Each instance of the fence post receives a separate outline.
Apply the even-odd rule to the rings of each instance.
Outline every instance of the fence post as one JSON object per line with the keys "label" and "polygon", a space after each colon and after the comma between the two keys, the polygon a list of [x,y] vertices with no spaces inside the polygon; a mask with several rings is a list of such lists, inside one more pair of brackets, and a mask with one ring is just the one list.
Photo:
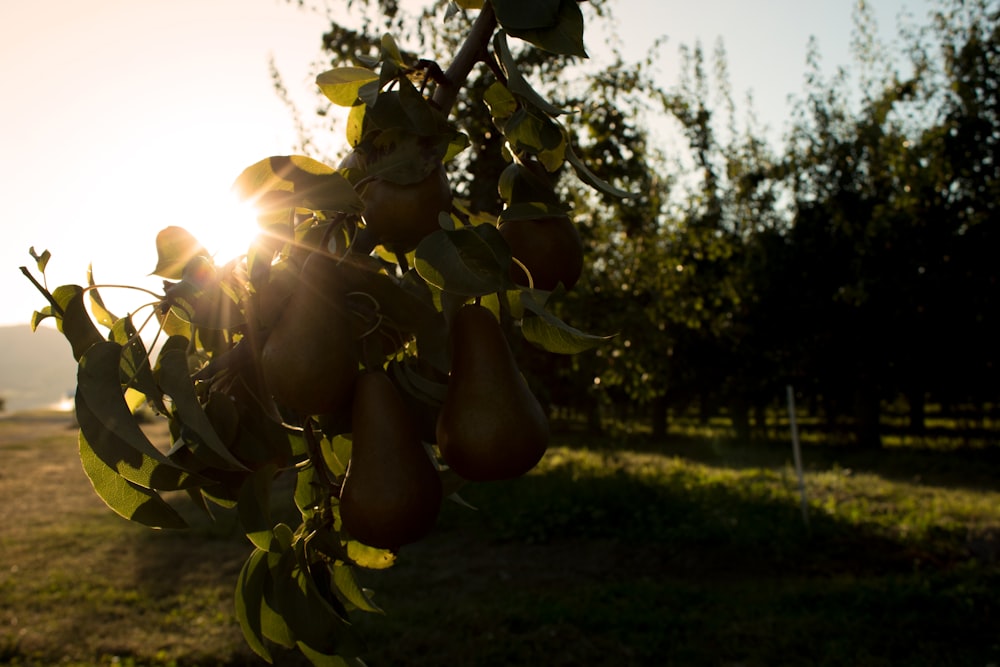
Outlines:
{"label": "fence post", "polygon": [[805,486],[799,438],[796,417],[796,415],[793,386],[789,384],[786,388],[790,427],[793,451],[793,457],[799,488],[803,521],[806,527],[809,528],[808,507]]}

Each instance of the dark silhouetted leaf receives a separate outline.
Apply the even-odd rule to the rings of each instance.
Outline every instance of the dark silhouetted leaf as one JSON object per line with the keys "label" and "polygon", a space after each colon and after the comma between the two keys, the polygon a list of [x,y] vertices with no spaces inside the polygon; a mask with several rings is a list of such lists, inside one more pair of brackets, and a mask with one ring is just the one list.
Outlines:
{"label": "dark silhouetted leaf", "polygon": [[247,477],[242,486],[237,504],[239,517],[247,537],[258,549],[269,550],[274,536],[272,529],[273,524],[270,511],[271,487],[276,468],[270,465],[262,468]]}
{"label": "dark silhouetted leaf", "polygon": [[191,377],[188,372],[187,357],[183,349],[166,345],[158,358],[156,373],[158,384],[165,393],[171,397],[175,413],[174,417],[196,437],[199,443],[207,447],[212,456],[204,457],[217,459],[205,462],[227,469],[246,470],[245,466],[235,458],[219,437],[205,411],[198,400]]}
{"label": "dark silhouetted leaf", "polygon": [[523,318],[521,329],[525,339],[547,351],[562,354],[574,354],[594,348],[608,341],[610,337],[587,334],[565,323],[546,310],[532,298],[523,299],[525,308],[536,315]]}
{"label": "dark silhouetted leaf", "polygon": [[267,552],[256,548],[245,562],[238,577],[235,593],[235,613],[244,637],[251,649],[269,663],[273,660],[264,640],[264,633],[262,629],[261,608],[263,603],[265,583],[268,575],[267,560]]}
{"label": "dark silhouetted leaf", "polygon": [[549,28],[556,23],[560,7],[560,0],[533,0],[527,3],[520,0],[494,0],[492,4],[496,13],[498,23],[505,28],[513,30],[520,29],[532,29]]}
{"label": "dark silhouetted leaf", "polygon": [[102,342],[91,347],[81,360],[78,369],[78,384],[75,398],[77,419],[81,430],[95,453],[103,462],[118,474],[136,484],[148,488],[171,490],[185,488],[198,482],[185,471],[177,467],[148,440],[126,403],[119,379],[121,352],[121,345],[111,342]]}
{"label": "dark silhouetted leaf", "polygon": [[584,18],[576,0],[561,0],[558,17],[555,23],[549,27],[518,29],[507,27],[507,31],[510,35],[526,41],[539,48],[553,53],[586,58],[587,55],[583,40],[584,24]]}
{"label": "dark silhouetted leaf", "polygon": [[445,291],[467,296],[479,296],[502,290],[507,283],[509,266],[511,261],[509,248],[496,228],[491,225],[480,225],[454,230],[440,230],[425,237],[417,247],[415,255],[415,267],[420,276],[429,283]]}

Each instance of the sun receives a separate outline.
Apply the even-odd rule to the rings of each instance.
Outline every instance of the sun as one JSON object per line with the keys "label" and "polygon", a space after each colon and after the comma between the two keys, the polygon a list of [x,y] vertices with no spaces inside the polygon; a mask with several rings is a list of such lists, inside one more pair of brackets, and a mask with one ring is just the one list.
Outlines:
{"label": "sun", "polygon": [[211,254],[216,264],[220,265],[246,254],[261,230],[257,222],[258,211],[251,203],[242,201],[232,192],[220,192],[203,198],[195,204],[197,211],[193,224],[187,228]]}

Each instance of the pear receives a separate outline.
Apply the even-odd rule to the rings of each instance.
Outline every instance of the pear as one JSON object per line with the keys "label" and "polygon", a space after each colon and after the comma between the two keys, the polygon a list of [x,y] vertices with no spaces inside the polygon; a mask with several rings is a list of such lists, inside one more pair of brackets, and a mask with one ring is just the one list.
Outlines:
{"label": "pear", "polygon": [[350,398],[359,363],[356,337],[339,282],[336,259],[315,252],[305,260],[288,302],[263,345],[260,356],[261,371],[267,387],[277,403],[301,416],[331,412],[344,405]]}
{"label": "pear", "polygon": [[340,513],[344,528],[350,537],[370,546],[391,549],[419,540],[433,528],[442,503],[443,491],[441,479],[420,439],[410,413],[399,392],[385,372],[379,370],[362,373],[357,380],[352,410],[352,453],[340,495]]}
{"label": "pear", "polygon": [[532,469],[544,455],[548,444],[549,430],[547,417],[518,368],[498,321],[486,307],[468,303],[457,311],[451,326],[451,370],[445,397],[436,425],[437,442],[443,460],[460,476],[471,481],[491,481],[517,478]]}
{"label": "pear", "polygon": [[[392,252],[404,254],[413,250],[425,236],[441,228],[438,220],[440,211],[450,211],[452,204],[452,192],[444,165],[438,164],[420,181],[404,184],[394,182],[378,176],[361,182],[359,194],[365,205],[363,216],[366,226],[374,232],[380,243]],[[347,155],[338,168],[366,170],[372,157],[357,149]]]}
{"label": "pear", "polygon": [[[568,290],[574,286],[582,273],[583,263],[583,246],[580,234],[576,226],[567,216],[535,219],[515,219],[502,223],[498,229],[510,247],[512,255],[530,271],[533,287],[551,292],[560,282]],[[527,286],[529,282],[524,270],[516,262],[511,264],[510,277],[517,284]]]}

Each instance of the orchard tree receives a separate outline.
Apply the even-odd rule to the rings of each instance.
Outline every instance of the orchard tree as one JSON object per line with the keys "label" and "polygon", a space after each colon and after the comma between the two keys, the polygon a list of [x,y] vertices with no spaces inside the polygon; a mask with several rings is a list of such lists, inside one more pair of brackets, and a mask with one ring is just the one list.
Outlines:
{"label": "orchard tree", "polygon": [[[536,90],[521,63],[584,57],[584,16],[576,0],[466,0],[448,5],[450,18],[464,26],[452,52],[424,58],[401,50],[391,33],[382,34],[375,51],[348,49],[357,59],[320,74],[316,83],[329,102],[349,110],[344,136],[351,151],[335,168],[306,155],[269,156],[238,175],[235,188],[258,208],[261,233],[244,256],[219,266],[188,230],[165,228],[155,238],[163,292],[151,293],[148,310],[117,316],[105,307],[98,284],[47,287],[43,278],[50,254],[31,251],[43,280],[22,267],[49,302],[32,320],[55,319],[79,364],[76,404],[81,462],[97,494],[119,515],[154,528],[182,528],[185,520],[161,494],[182,490],[201,511],[233,507],[253,548],[235,584],[236,615],[250,648],[270,662],[277,646],[300,651],[315,664],[363,664],[364,644],[349,620],[352,613],[380,611],[355,576],[357,568],[389,568],[405,545],[425,538],[433,529],[441,504],[470,482],[496,482],[522,476],[538,463],[548,446],[548,416],[520,373],[511,348],[527,343],[551,354],[583,352],[604,342],[557,318],[548,299],[573,288],[574,272],[550,272],[551,264],[583,268],[576,223],[554,176],[569,174],[612,198],[627,194],[594,174],[577,155],[563,109]],[[134,412],[143,404],[168,423],[171,441],[167,450],[148,440]],[[285,488],[299,511],[298,526],[271,515],[273,497]],[[458,197],[453,184],[472,180],[491,178],[492,204],[468,187]],[[462,103],[486,108],[488,121],[463,124]],[[484,158],[502,158],[502,168],[476,169]],[[158,332],[151,345],[140,335],[151,326]],[[395,3],[381,2],[390,20]]]}

